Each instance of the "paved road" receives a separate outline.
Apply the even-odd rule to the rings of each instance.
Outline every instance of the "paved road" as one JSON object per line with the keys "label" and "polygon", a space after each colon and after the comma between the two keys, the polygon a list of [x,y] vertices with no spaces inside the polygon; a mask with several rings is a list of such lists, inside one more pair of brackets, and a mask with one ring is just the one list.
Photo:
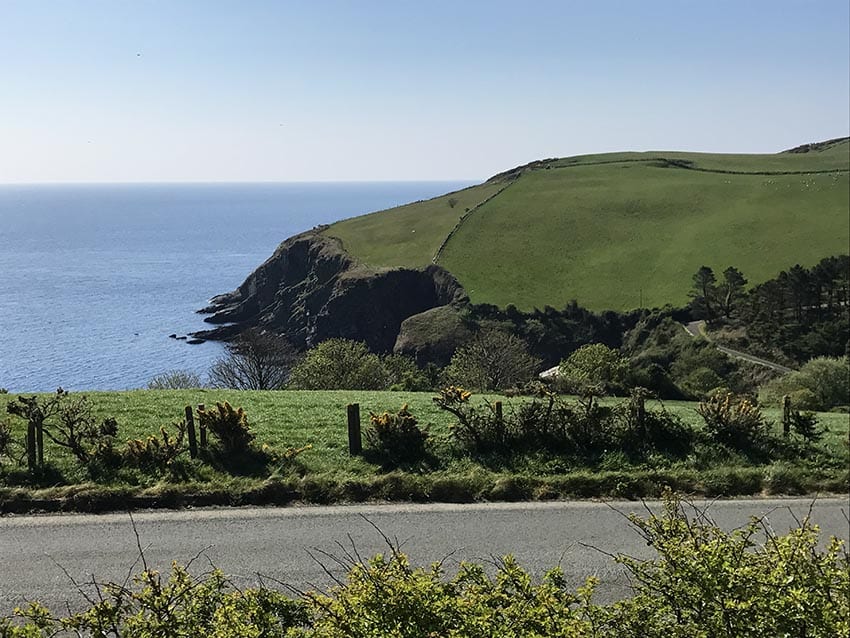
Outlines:
{"label": "paved road", "polygon": [[[350,545],[349,534],[362,556],[386,549],[382,539],[365,517],[389,536],[398,539],[415,564],[426,564],[451,555],[445,563],[450,572],[461,559],[485,560],[513,552],[524,566],[537,575],[560,562],[574,586],[595,573],[604,581],[601,589],[605,599],[625,595],[629,588],[622,572],[608,557],[584,545],[646,557],[652,554],[626,522],[623,513],[642,510],[642,504],[633,502],[450,505],[446,504],[224,509],[141,512],[133,516],[150,566],[166,569],[172,559],[185,562],[206,548],[205,556],[243,585],[257,583],[258,572],[301,588],[311,585],[326,586],[330,580],[312,557],[317,549],[341,555],[338,543]],[[37,598],[59,611],[66,602],[75,608],[82,602],[69,580],[69,575],[82,582],[96,575],[99,580],[122,581],[133,566],[137,540],[127,514],[14,516],[0,519],[0,616],[27,599]],[[749,516],[767,514],[777,532],[794,526],[792,515],[804,516],[812,501],[805,499],[714,502],[708,512],[722,527],[730,529],[746,523]],[[812,516],[825,532],[848,540],[847,512],[850,505],[845,498],[816,501]],[[196,564],[201,571],[210,564],[203,559]],[[342,573],[336,565],[329,565],[335,573]]]}
{"label": "paved road", "polygon": [[[717,349],[731,357],[743,360],[784,373],[792,372],[792,369],[777,363],[743,352],[715,344]],[[707,338],[705,331],[705,321],[693,321],[686,324],[682,324],[686,332],[693,337],[702,336]]]}

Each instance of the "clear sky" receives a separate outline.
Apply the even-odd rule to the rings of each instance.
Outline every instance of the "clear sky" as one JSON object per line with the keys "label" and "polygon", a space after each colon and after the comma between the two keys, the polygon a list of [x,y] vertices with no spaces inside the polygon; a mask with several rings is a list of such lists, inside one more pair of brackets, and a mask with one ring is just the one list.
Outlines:
{"label": "clear sky", "polygon": [[846,135],[850,129],[850,4],[847,0],[575,1],[428,0],[122,1],[0,0],[0,182],[276,181],[477,179],[538,158],[620,150],[668,150],[773,152],[802,143]]}

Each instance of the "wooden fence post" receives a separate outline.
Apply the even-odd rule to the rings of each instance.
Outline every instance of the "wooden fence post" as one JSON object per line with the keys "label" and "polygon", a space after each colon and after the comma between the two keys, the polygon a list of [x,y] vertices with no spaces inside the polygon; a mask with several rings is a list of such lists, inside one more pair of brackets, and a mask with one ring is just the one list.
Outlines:
{"label": "wooden fence post", "polygon": [[36,425],[35,433],[36,437],[35,443],[37,452],[37,461],[39,467],[44,467],[44,453],[43,426],[43,422],[39,421]]}
{"label": "wooden fence post", "polygon": [[[199,418],[199,426],[200,444],[201,448],[206,449],[207,445],[207,429],[203,422]],[[198,404],[198,411],[202,413],[205,409],[205,404]]]}
{"label": "wooden fence post", "polygon": [[791,400],[790,395],[784,395],[782,400],[783,412],[782,422],[783,424],[783,436],[788,437],[790,433],[791,417],[792,410],[791,407]]}
{"label": "wooden fence post", "polygon": [[185,407],[185,417],[187,428],[189,450],[190,458],[196,458],[198,451],[195,426],[193,412],[191,405]]}
{"label": "wooden fence post", "polygon": [[37,465],[36,433],[36,427],[34,423],[29,422],[27,428],[27,434],[26,445],[28,469],[30,471],[34,471]]}
{"label": "wooden fence post", "polygon": [[361,428],[359,404],[356,403],[347,405],[348,438],[349,442],[349,450],[351,455],[357,455],[362,453],[362,449]]}
{"label": "wooden fence post", "polygon": [[501,401],[495,401],[495,414],[497,421],[501,422],[503,419],[503,407]]}

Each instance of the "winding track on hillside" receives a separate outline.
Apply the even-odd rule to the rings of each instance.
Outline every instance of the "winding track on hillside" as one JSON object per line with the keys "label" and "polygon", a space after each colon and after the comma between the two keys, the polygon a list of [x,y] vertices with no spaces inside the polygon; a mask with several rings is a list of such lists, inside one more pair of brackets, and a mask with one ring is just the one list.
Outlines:
{"label": "winding track on hillside", "polygon": [[[716,348],[728,356],[749,362],[758,365],[769,368],[782,373],[792,372],[792,369],[777,363],[746,353],[715,344]],[[682,325],[686,332],[692,337],[703,337],[710,341],[705,331],[705,321],[693,321]]]}
{"label": "winding track on hillside", "polygon": [[[511,553],[536,577],[559,563],[571,588],[581,584],[588,575],[601,577],[600,598],[609,600],[629,594],[629,583],[621,568],[599,550],[648,558],[654,554],[625,518],[631,512],[646,515],[643,503],[622,501],[606,503],[586,502],[337,506],[325,507],[248,508],[137,512],[133,518],[149,568],[167,570],[172,559],[185,563],[202,552],[192,571],[200,575],[214,564],[230,575],[238,586],[257,585],[260,573],[301,589],[313,586],[327,587],[344,570],[324,553],[340,556],[354,544],[361,557],[388,550],[376,528],[401,544],[415,566],[443,560],[448,573],[454,573],[460,560],[473,560],[492,565],[492,558]],[[77,610],[83,602],[70,580],[122,581],[141,570],[133,525],[127,513],[99,515],[36,515],[0,517],[0,616],[25,601],[37,598],[58,612],[65,612],[65,602]],[[792,528],[811,508],[813,521],[821,526],[823,538],[833,535],[848,540],[847,497],[824,499],[756,499],[694,502],[727,531],[745,525],[751,516],[767,515],[774,530],[780,534]],[[658,503],[648,503],[657,512]]]}

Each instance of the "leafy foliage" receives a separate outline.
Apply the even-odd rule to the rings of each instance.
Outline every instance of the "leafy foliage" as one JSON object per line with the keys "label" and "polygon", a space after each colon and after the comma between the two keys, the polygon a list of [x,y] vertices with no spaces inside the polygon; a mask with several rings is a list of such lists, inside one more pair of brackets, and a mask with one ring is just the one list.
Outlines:
{"label": "leafy foliage", "polygon": [[486,329],[475,334],[468,344],[458,348],[445,372],[446,379],[450,382],[483,391],[497,390],[519,386],[531,380],[539,368],[540,361],[528,353],[526,344],[519,338],[501,330]]}
{"label": "leafy foliage", "polygon": [[302,361],[293,368],[289,386],[293,388],[307,390],[322,390],[345,389],[372,390],[385,389],[390,385],[391,378],[379,356],[370,352],[364,343],[338,338],[324,341],[308,351]]}
{"label": "leafy foliage", "polygon": [[769,425],[763,414],[756,404],[744,397],[739,397],[729,393],[719,393],[699,404],[697,411],[704,420],[706,432],[717,441],[738,450],[750,451],[760,449],[769,437]]}
{"label": "leafy foliage", "polygon": [[628,368],[628,361],[615,350],[601,343],[586,344],[574,352],[559,365],[559,381],[567,392],[579,394],[592,390],[597,394],[607,394],[621,390]]}
{"label": "leafy foliage", "polygon": [[452,437],[463,449],[476,454],[498,454],[507,455],[522,451],[543,450],[585,460],[598,460],[603,453],[616,451],[639,459],[656,452],[682,457],[691,452],[694,439],[692,430],[663,409],[659,411],[645,409],[644,400],[649,394],[644,390],[635,390],[630,400],[614,409],[600,405],[596,397],[587,396],[574,401],[565,400],[554,393],[544,392],[542,398],[523,402],[515,409],[501,413],[489,402],[476,406],[470,402],[471,392],[452,386],[442,390],[433,400],[439,408],[453,414],[457,419],[451,430]]}
{"label": "leafy foliage", "polygon": [[161,472],[169,468],[179,456],[187,450],[184,443],[185,423],[177,423],[175,435],[169,434],[165,427],[161,427],[159,432],[160,437],[150,436],[145,439],[132,439],[127,442],[126,448],[122,454],[122,461],[132,467],[136,467],[156,470]]}
{"label": "leafy foliage", "polygon": [[427,429],[420,428],[417,420],[410,412],[407,404],[404,404],[399,411],[395,413],[386,411],[380,414],[370,413],[370,426],[366,431],[366,439],[373,448],[386,457],[390,465],[395,465],[420,461],[424,458],[426,442],[428,437]]}
{"label": "leafy foliage", "polygon": [[26,420],[31,427],[41,427],[45,435],[57,445],[68,449],[80,464],[87,464],[99,445],[106,444],[117,434],[117,422],[112,417],[99,421],[94,416],[93,407],[85,395],[72,396],[60,387],[54,394],[47,398],[19,396],[16,401],[12,401],[7,404],[7,412]]}
{"label": "leafy foliage", "polygon": [[215,403],[215,410],[203,409],[198,408],[197,413],[200,427],[205,428],[215,436],[219,441],[225,454],[238,454],[248,451],[254,438],[248,423],[247,416],[242,407],[234,408],[226,401]]}
{"label": "leafy foliage", "polygon": [[828,410],[837,406],[850,405],[850,367],[846,358],[840,357],[818,357],[807,362],[799,370],[788,373],[766,384],[760,391],[760,398],[767,403],[778,405],[783,395],[808,391],[806,403],[801,407],[817,410]]}
{"label": "leafy foliage", "polygon": [[356,548],[333,560],[348,571],[347,577],[328,592],[306,591],[298,601],[266,587],[238,589],[217,569],[194,577],[187,568],[174,563],[167,577],[147,568],[129,584],[100,584],[88,610],[57,618],[37,602],[16,610],[13,618],[0,620],[2,638],[40,638],[67,631],[81,636],[159,638],[178,636],[208,636],[212,638],[344,638],[352,636],[375,638],[421,638],[426,637],[499,638],[655,638],[801,636],[809,638],[832,638],[850,633],[850,558],[839,539],[820,541],[817,527],[807,518],[785,535],[777,535],[766,520],[757,519],[730,533],[714,524],[703,509],[689,515],[680,501],[667,496],[661,513],[630,517],[633,527],[656,555],[648,560],[618,554],[613,559],[625,568],[632,584],[632,595],[615,603],[598,604],[593,597],[600,580],[591,576],[575,592],[570,589],[560,568],[551,569],[537,581],[509,555],[495,562],[493,571],[474,563],[462,563],[454,576],[448,576],[440,562],[426,568],[412,567],[406,555],[384,536],[390,551],[362,562]]}

